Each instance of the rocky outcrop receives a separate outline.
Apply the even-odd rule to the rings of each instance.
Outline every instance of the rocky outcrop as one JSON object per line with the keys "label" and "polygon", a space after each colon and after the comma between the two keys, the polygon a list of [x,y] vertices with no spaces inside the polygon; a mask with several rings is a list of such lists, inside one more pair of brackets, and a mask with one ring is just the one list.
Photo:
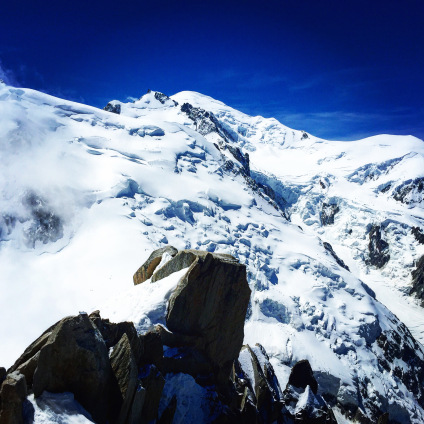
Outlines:
{"label": "rocky outcrop", "polygon": [[337,264],[348,271],[350,271],[349,267],[346,265],[342,259],[340,259],[333,249],[330,243],[326,242],[323,242],[323,245],[327,252],[336,260]]}
{"label": "rocky outcrop", "polygon": [[421,228],[417,227],[412,227],[411,231],[415,238],[420,244],[424,244],[424,232]]}
{"label": "rocky outcrop", "polygon": [[174,257],[178,252],[178,250],[172,246],[166,246],[152,252],[152,253],[143,265],[136,272],[133,277],[134,285],[142,283],[148,279],[152,276],[155,270],[160,263],[164,255],[169,255],[167,256]]}
{"label": "rocky outcrop", "polygon": [[[154,94],[155,99],[159,101],[161,103],[165,105],[166,103],[173,102],[174,106],[177,106],[178,104],[179,103],[171,99],[166,95],[160,92],[155,91]],[[148,93],[152,91],[150,90],[148,90]]]}
{"label": "rocky outcrop", "polygon": [[318,384],[313,374],[309,361],[305,360],[301,360],[294,365],[291,371],[286,388],[283,393],[283,401],[284,405],[282,414],[287,418],[294,420],[294,422],[302,422],[314,424],[322,424],[337,423],[333,413],[324,400],[318,393]]}
{"label": "rocky outcrop", "polygon": [[[250,410],[258,413],[263,422],[274,422],[279,418],[282,406],[282,392],[274,371],[265,350],[259,343],[253,348],[247,345],[242,347],[237,361],[235,362],[233,379],[236,389],[241,394],[240,410],[246,412]],[[250,408],[246,405],[250,403]]]}
{"label": "rocky outcrop", "polygon": [[334,219],[335,215],[341,210],[337,204],[322,203],[322,209],[320,213],[320,217],[321,225],[325,226],[334,224]]}
{"label": "rocky outcrop", "polygon": [[366,263],[376,267],[381,268],[390,260],[389,247],[388,243],[381,238],[381,227],[377,225],[373,225],[369,233],[369,242],[368,246],[369,252],[369,257]]}
{"label": "rocky outcrop", "polygon": [[312,369],[308,360],[301,360],[294,365],[292,369],[289,377],[288,384],[298,388],[306,389],[307,386],[309,386],[314,394],[316,394],[318,389],[318,384],[315,378],[314,378]]}
{"label": "rocky outcrop", "polygon": [[27,385],[24,376],[16,371],[7,375],[1,386],[0,395],[1,408],[0,411],[0,424],[24,424],[23,409],[23,403],[27,395]]}
{"label": "rocky outcrop", "polygon": [[424,189],[424,177],[420,177],[413,180],[408,180],[396,187],[393,191],[393,195],[394,199],[401,202],[405,204],[418,204],[423,201]]}
{"label": "rocky outcrop", "polygon": [[[187,116],[196,124],[196,131],[205,136],[211,133],[216,133],[220,138],[219,145],[216,144],[217,149],[221,152],[221,149],[229,151],[234,158],[240,165],[240,170],[244,176],[250,176],[250,162],[248,153],[243,154],[240,148],[236,147],[231,143],[237,138],[223,126],[213,113],[200,108],[194,107],[188,103],[184,103],[181,107],[181,111],[187,114]],[[226,166],[231,168],[229,170],[233,170],[234,164],[232,161],[226,161]]]}
{"label": "rocky outcrop", "polygon": [[419,258],[416,264],[416,268],[412,272],[412,287],[409,294],[413,294],[418,297],[422,302],[423,307],[424,305],[424,255]]}
{"label": "rocky outcrop", "polygon": [[200,251],[185,275],[181,278],[175,290],[169,299],[166,323],[169,330],[176,333],[197,337],[199,346],[213,364],[217,378],[217,381],[221,383],[228,380],[233,362],[237,357],[241,347],[244,335],[244,321],[251,292],[247,282],[245,266],[236,262],[234,258]]}
{"label": "rocky outcrop", "polygon": [[86,314],[65,318],[56,325],[46,342],[40,350],[37,366],[33,378],[33,391],[36,398],[45,390],[56,393],[60,392],[71,391],[84,408],[100,423],[116,419],[116,411],[119,411],[121,399],[117,396],[118,386],[109,361],[108,349],[99,331]]}
{"label": "rocky outcrop", "polygon": [[104,110],[112,113],[119,114],[121,113],[121,104],[117,103],[115,103],[109,102],[104,108]]}

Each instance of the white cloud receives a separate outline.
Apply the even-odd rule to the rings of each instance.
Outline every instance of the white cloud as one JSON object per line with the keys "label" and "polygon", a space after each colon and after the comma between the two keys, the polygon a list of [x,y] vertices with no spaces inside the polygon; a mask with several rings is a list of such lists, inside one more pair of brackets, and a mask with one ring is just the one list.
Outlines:
{"label": "white cloud", "polygon": [[6,84],[10,85],[14,85],[14,86],[18,85],[17,82],[17,81],[12,71],[4,67],[0,60],[0,80],[4,81]]}

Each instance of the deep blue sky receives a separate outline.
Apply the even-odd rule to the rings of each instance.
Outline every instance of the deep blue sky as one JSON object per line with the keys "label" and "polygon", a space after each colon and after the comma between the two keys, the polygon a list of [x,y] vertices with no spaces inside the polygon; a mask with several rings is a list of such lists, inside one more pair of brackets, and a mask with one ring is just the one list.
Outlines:
{"label": "deep blue sky", "polygon": [[170,94],[183,90],[193,90],[207,94],[247,113],[275,117],[286,125],[329,139],[352,139],[380,133],[409,134],[424,138],[424,0],[328,0],[197,1],[160,0],[116,1],[60,1],[12,0],[0,6],[0,77],[12,84],[32,88],[62,97],[102,107],[111,99],[124,100],[142,95],[148,88]]}

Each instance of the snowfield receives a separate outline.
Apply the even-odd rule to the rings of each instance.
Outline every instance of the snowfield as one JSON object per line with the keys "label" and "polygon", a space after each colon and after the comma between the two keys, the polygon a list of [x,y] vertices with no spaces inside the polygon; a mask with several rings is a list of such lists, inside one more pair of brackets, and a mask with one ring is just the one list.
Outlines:
{"label": "snowfield", "polygon": [[[132,276],[153,250],[169,243],[178,249],[191,248],[232,254],[247,266],[252,295],[245,327],[245,343],[264,345],[283,389],[291,366],[298,360],[309,359],[323,394],[347,410],[358,405],[371,420],[380,408],[386,410],[400,422],[424,423],[424,386],[418,379],[424,363],[424,310],[409,293],[414,262],[424,253],[424,248],[411,233],[411,227],[424,228],[423,192],[415,181],[424,176],[424,142],[415,138],[382,135],[352,142],[326,141],[289,128],[272,119],[248,116],[200,93],[182,92],[169,98],[151,91],[132,103],[110,102],[107,111],[63,100],[28,89],[17,89],[0,83],[0,291],[0,337],[4,341],[0,356],[0,365],[8,367],[37,336],[63,316],[100,309],[103,318],[132,320],[141,331],[162,320],[167,300],[179,277],[179,273],[155,284],[149,282],[133,287]],[[371,265],[368,256],[369,235],[372,225],[379,225],[389,259],[381,269]],[[214,114],[212,118],[200,111],[181,107],[186,103]],[[172,383],[167,381],[167,396],[172,398]],[[175,384],[195,384],[188,378]]]}

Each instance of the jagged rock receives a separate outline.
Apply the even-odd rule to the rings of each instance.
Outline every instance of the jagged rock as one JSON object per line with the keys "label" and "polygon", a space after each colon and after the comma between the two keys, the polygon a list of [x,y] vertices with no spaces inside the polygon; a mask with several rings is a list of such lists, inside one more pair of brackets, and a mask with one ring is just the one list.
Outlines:
{"label": "jagged rock", "polygon": [[415,294],[422,302],[423,307],[424,305],[424,254],[417,262],[415,270],[412,271],[412,287],[410,291],[410,294]]}
{"label": "jagged rock", "polygon": [[296,423],[321,424],[338,424],[331,409],[328,408],[321,396],[315,394],[308,384],[304,390],[288,385],[284,393],[284,407],[282,411],[282,415],[286,419],[292,420]]}
{"label": "jagged rock", "polygon": [[[110,362],[119,386],[120,391],[122,395],[123,403],[119,415],[118,424],[127,424],[133,404],[134,397],[138,384],[138,368],[136,360],[131,349],[131,346],[127,334],[123,334],[119,342],[115,346],[110,357]],[[136,404],[135,406],[135,410],[140,410]],[[135,414],[131,415],[136,419]]]}
{"label": "jagged rock", "polygon": [[412,227],[411,231],[415,238],[420,244],[424,244],[424,233],[422,229],[418,227]]}
{"label": "jagged rock", "polygon": [[381,238],[381,228],[377,225],[373,225],[369,233],[369,242],[368,246],[369,252],[369,258],[367,261],[368,264],[381,268],[389,261],[390,257],[388,250],[389,246],[388,243]]}
{"label": "jagged rock", "polygon": [[229,145],[226,145],[227,148],[237,161],[239,161],[243,168],[246,175],[250,175],[250,159],[248,153],[243,154],[240,149],[240,148]]}
{"label": "jagged rock", "polygon": [[148,364],[141,369],[138,376],[141,381],[141,385],[146,391],[143,409],[142,410],[141,422],[149,423],[153,420],[157,420],[159,404],[165,382],[164,378],[155,365]]}
{"label": "jagged rock", "polygon": [[302,360],[293,365],[286,388],[283,393],[283,402],[284,406],[282,410],[282,415],[285,420],[293,420],[294,422],[316,424],[338,424],[332,411],[327,405],[322,397],[318,393],[318,385],[316,379],[314,378],[312,369],[308,360]]}
{"label": "jagged rock", "polygon": [[326,242],[323,242],[324,247],[336,261],[338,265],[349,271],[350,271],[349,267],[346,265],[342,259],[340,259],[334,251],[330,243]]}
{"label": "jagged rock", "polygon": [[23,411],[23,403],[27,395],[27,387],[25,377],[16,371],[7,375],[1,386],[0,395],[1,402],[0,411],[0,424],[24,424]]}
{"label": "jagged rock", "polygon": [[290,374],[289,379],[287,383],[295,387],[305,389],[309,385],[314,394],[317,394],[318,386],[316,379],[314,378],[312,369],[308,360],[301,360],[296,363],[293,367]]}
{"label": "jagged rock", "polygon": [[116,114],[120,114],[121,112],[121,106],[119,103],[115,103],[109,102],[104,108],[105,111],[108,111]]}
{"label": "jagged rock", "polygon": [[116,345],[125,333],[127,335],[133,352],[136,362],[139,363],[143,354],[143,345],[132,322],[111,323],[108,319],[101,319],[99,311],[95,311],[89,315],[90,319],[99,330],[108,349]]}
{"label": "jagged rock", "polygon": [[172,246],[165,246],[165,247],[155,250],[149,257],[146,261],[137,271],[133,276],[134,284],[135,285],[142,283],[148,279],[152,276],[156,268],[160,264],[163,255],[167,254],[173,257],[178,253],[178,250]]}
{"label": "jagged rock", "polygon": [[189,335],[197,335],[201,341],[204,352],[215,368],[218,382],[228,381],[233,362],[237,357],[241,347],[244,335],[244,321],[251,292],[246,279],[246,268],[227,255],[212,254],[207,252],[198,252],[195,260],[186,273],[180,280],[169,300],[166,321],[168,329],[174,332]]}
{"label": "jagged rock", "polygon": [[340,211],[340,209],[338,205],[334,204],[323,203],[322,206],[322,210],[320,213],[320,219],[321,223],[323,226],[330,225],[334,224],[334,218],[336,214]]}
{"label": "jagged rock", "polygon": [[[236,387],[239,392],[243,389],[243,395],[240,407],[241,411],[245,407],[244,403],[248,400],[255,404],[257,410],[263,422],[274,422],[278,417],[281,408],[282,392],[272,366],[269,361],[269,358],[265,350],[260,344],[256,344],[256,346],[252,348],[248,345],[242,347],[238,359],[235,363],[235,379]],[[247,387],[241,382],[248,382]]]}
{"label": "jagged rock", "polygon": [[195,107],[188,103],[184,103],[181,107],[181,111],[187,115],[196,125],[196,131],[205,136],[206,135],[212,132],[215,132],[220,135],[224,139],[230,135],[226,133],[217,119],[214,114],[203,109]]}
{"label": "jagged rock", "polygon": [[[223,125],[215,116],[213,113],[197,107],[193,107],[190,103],[184,103],[181,107],[181,111],[187,114],[187,116],[196,124],[196,131],[205,136],[211,133],[215,133],[221,138],[219,145],[215,143],[216,148],[220,151],[223,150],[228,150],[234,158],[240,163],[241,168],[238,168],[244,176],[250,176],[250,161],[248,153],[243,154],[240,148],[234,146],[230,143],[237,140],[237,135],[232,133],[227,129]],[[225,166],[227,171],[232,171],[234,168],[234,163],[227,159]],[[224,155],[223,157],[224,161],[226,158]]]}
{"label": "jagged rock", "polygon": [[160,333],[156,329],[152,329],[146,333],[139,336],[140,341],[142,346],[143,353],[141,359],[142,364],[152,363],[158,365],[163,357],[163,344],[162,339]]}
{"label": "jagged rock", "polygon": [[86,314],[81,314],[77,316],[65,318],[58,323],[41,349],[36,370],[34,374],[33,385],[34,397],[40,396],[44,390],[55,393],[68,391],[72,392],[80,403],[93,417],[97,421],[101,423],[116,419],[116,414],[120,411],[121,398],[118,385],[109,361],[108,350],[99,331]]}
{"label": "jagged rock", "polygon": [[413,180],[411,179],[406,181],[400,185],[396,187],[393,191],[393,195],[394,199],[401,202],[405,204],[421,203],[423,199],[424,187],[424,177],[420,177]]}
{"label": "jagged rock", "polygon": [[[198,257],[204,257],[210,252],[187,249],[179,252],[170,260],[162,267],[153,274],[152,278],[152,282],[158,281],[168,276],[173,273],[188,267],[194,263]],[[230,255],[226,254],[214,253],[213,255],[218,258],[222,258],[224,261],[237,263],[239,262]]]}
{"label": "jagged rock", "polygon": [[[155,91],[154,94],[155,99],[157,99],[160,103],[165,104],[167,103],[165,102],[173,102],[173,103],[176,107],[178,104],[179,103],[171,99],[166,95],[160,92]],[[152,92],[149,89],[147,93]]]}

